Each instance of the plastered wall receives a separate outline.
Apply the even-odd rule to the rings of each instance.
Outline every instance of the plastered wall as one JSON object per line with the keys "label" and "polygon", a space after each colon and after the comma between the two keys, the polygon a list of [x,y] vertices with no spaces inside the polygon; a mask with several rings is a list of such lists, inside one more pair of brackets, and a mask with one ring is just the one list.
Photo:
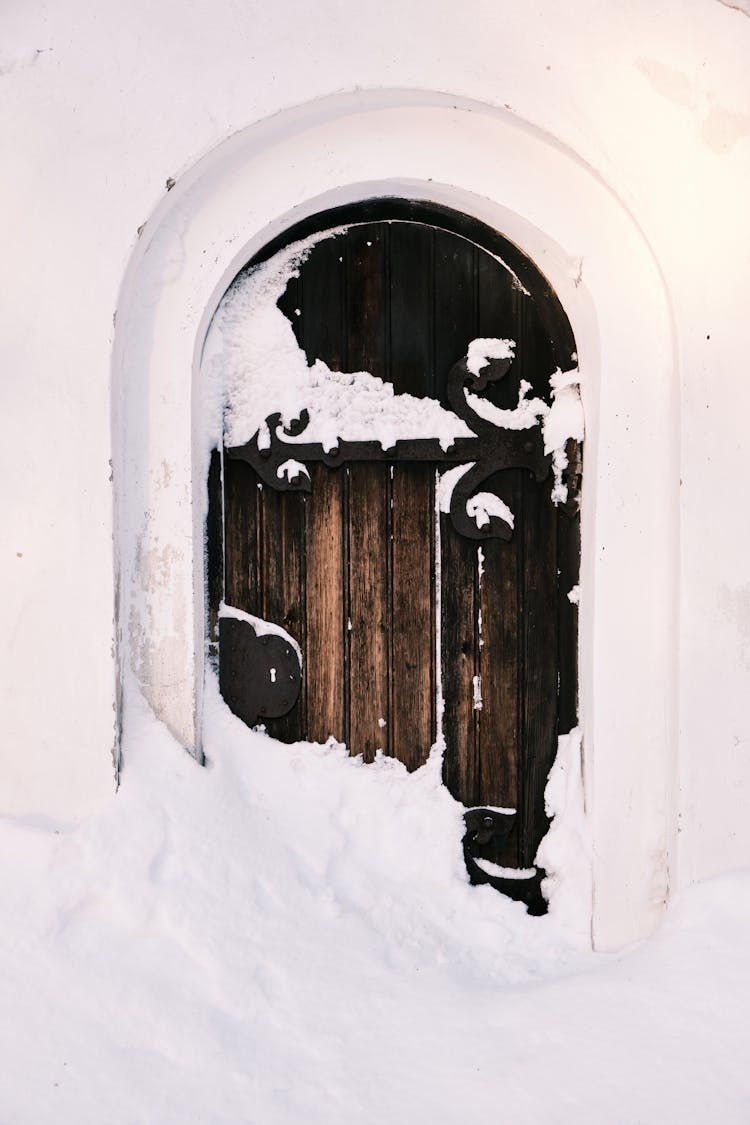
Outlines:
{"label": "plastered wall", "polygon": [[[2,722],[0,801],[6,814],[68,822],[90,813],[111,793],[114,722],[111,382],[114,317],[141,226],[165,207],[165,188],[233,134],[290,106],[361,88],[435,91],[492,107],[580,161],[636,227],[660,279],[672,331],[678,480],[666,481],[658,444],[673,435],[649,433],[630,469],[636,493],[675,489],[667,513],[678,544],[672,574],[654,576],[659,590],[669,585],[675,600],[672,645],[644,614],[642,648],[627,655],[645,668],[667,648],[674,666],[674,691],[650,734],[656,743],[674,738],[673,808],[677,843],[665,833],[667,860],[653,861],[675,884],[749,861],[748,789],[750,777],[750,600],[745,455],[750,389],[745,325],[750,273],[750,224],[745,191],[750,178],[750,21],[742,5],[676,0],[657,6],[645,3],[445,3],[317,4],[283,2],[267,6],[229,1],[93,6],[74,0],[51,6],[33,2],[5,5],[0,53],[0,117],[6,168],[0,187],[3,217],[0,448],[3,487]],[[631,340],[627,361],[635,369],[650,362],[643,330],[653,299],[653,278],[631,276],[621,292],[621,331]],[[293,168],[296,196],[305,199],[314,187],[314,152]],[[543,168],[529,192],[529,210],[561,190]],[[568,245],[571,288],[587,285],[590,262]],[[178,248],[162,266],[166,286],[187,267]],[[600,229],[601,252],[617,263],[619,232]],[[493,151],[495,191],[502,192],[505,154]],[[626,557],[613,564],[624,591],[633,579]],[[565,194],[560,205],[574,212],[587,201]],[[622,453],[614,444],[598,452],[616,464]],[[650,605],[647,576],[637,575],[643,603]],[[385,140],[375,129],[368,140],[376,153]],[[623,816],[632,815],[631,794],[623,792]],[[204,310],[190,308],[185,316],[198,323]],[[622,705],[638,714],[637,696]]]}

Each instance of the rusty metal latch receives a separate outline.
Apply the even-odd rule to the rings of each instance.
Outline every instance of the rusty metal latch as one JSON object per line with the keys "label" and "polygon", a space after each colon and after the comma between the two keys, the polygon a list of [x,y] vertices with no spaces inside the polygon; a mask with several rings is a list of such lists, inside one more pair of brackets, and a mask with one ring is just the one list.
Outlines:
{"label": "rusty metal latch", "polygon": [[[541,883],[544,873],[541,869],[534,869],[530,874],[520,871],[516,873],[500,866],[503,848],[515,825],[516,815],[514,811],[480,807],[467,809],[464,814],[465,832],[462,843],[467,872],[473,885],[488,884],[508,897],[526,904],[528,913],[532,915],[546,914],[547,904],[541,892]],[[478,860],[488,861],[489,871],[479,864]],[[491,872],[491,865],[496,865],[503,874]]]}

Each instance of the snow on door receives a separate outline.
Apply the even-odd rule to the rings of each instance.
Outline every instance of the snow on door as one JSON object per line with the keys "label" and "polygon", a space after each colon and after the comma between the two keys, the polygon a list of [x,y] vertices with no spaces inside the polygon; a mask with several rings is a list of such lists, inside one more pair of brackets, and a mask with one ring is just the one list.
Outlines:
{"label": "snow on door", "polygon": [[[546,826],[543,791],[561,734],[576,724],[576,598],[579,550],[577,510],[582,429],[572,333],[558,301],[540,272],[518,249],[482,224],[438,207],[384,199],[316,216],[267,247],[233,284],[213,324],[226,401],[223,457],[215,456],[209,480],[208,558],[212,640],[217,639],[221,689],[232,709],[283,741],[339,739],[369,762],[381,751],[416,769],[443,740],[445,785],[468,807],[490,811],[474,825],[486,872],[531,868]],[[498,809],[517,810],[494,840],[490,820]]]}

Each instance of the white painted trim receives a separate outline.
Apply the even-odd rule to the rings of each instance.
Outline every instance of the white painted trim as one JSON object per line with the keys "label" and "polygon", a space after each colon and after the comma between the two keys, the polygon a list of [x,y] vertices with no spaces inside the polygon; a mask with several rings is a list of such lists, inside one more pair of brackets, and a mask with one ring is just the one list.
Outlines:
{"label": "white painted trim", "polygon": [[446,204],[487,222],[520,246],[546,274],[566,309],[577,339],[587,426],[582,522],[580,675],[587,808],[594,840],[593,936],[598,948],[613,948],[645,935],[658,923],[667,893],[673,834],[676,746],[679,417],[671,316],[660,272],[646,241],[624,206],[583,161],[511,114],[437,93],[375,91],[331,97],[278,115],[228,139],[179,179],[143,230],[123,283],[117,318],[113,376],[113,417],[121,660],[129,663],[156,712],[191,752],[198,755],[204,642],[203,526],[207,459],[198,442],[200,354],[210,317],[235,272],[269,239],[310,212],[376,194],[399,194]]}

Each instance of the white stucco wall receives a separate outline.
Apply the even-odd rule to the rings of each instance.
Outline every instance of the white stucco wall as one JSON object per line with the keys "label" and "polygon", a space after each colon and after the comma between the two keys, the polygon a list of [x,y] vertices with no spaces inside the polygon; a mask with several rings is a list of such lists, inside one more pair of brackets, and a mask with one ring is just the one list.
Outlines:
{"label": "white stucco wall", "polygon": [[[506,125],[576,162],[637,231],[653,266],[614,285],[621,294],[620,334],[630,338],[632,367],[648,364],[654,301],[665,301],[675,350],[668,366],[659,355],[655,370],[675,377],[674,427],[626,440],[628,420],[623,416],[597,455],[622,470],[623,448],[641,448],[627,469],[648,513],[654,496],[676,497],[661,514],[676,545],[673,573],[654,575],[655,589],[672,591],[677,619],[624,555],[638,528],[618,540],[615,513],[601,549],[615,551],[607,579],[649,607],[641,626],[643,647],[625,652],[648,683],[650,662],[673,661],[674,686],[660,712],[636,695],[596,720],[627,748],[621,724],[655,728],[631,750],[647,773],[650,747],[668,745],[679,727],[673,791],[664,796],[678,820],[677,844],[671,839],[671,810],[650,808],[665,824],[660,858],[652,823],[643,855],[644,876],[668,870],[673,882],[696,878],[750,860],[750,822],[745,813],[750,769],[750,589],[743,453],[750,394],[744,325],[750,278],[750,222],[745,194],[750,175],[750,17],[720,0],[544,4],[415,2],[370,4],[208,2],[117,5],[68,0],[51,7],[29,1],[5,6],[0,61],[0,117],[7,169],[0,185],[4,215],[0,425],[3,492],[3,713],[0,779],[2,810],[12,815],[75,821],[97,807],[111,790],[114,686],[110,385],[115,313],[128,264],[139,261],[137,230],[149,218],[180,245],[179,231],[163,221],[184,206],[193,166],[230,136],[288,107],[356,88],[437,91],[497,109]],[[601,225],[592,263],[570,240],[570,301],[576,277],[594,302],[607,290],[600,263],[618,261],[625,225]],[[569,212],[569,232],[589,200],[566,195],[541,166],[536,197],[506,202],[514,214]],[[322,189],[313,147],[293,168],[294,191],[280,190],[279,214]],[[427,178],[412,135],[400,172],[391,143],[388,175]],[[202,247],[187,237],[187,252],[162,263],[166,288],[186,271],[199,275],[189,253]],[[618,775],[614,767],[602,781],[608,794],[598,806],[603,820],[616,815]],[[663,479],[673,436],[679,437],[680,481]],[[631,770],[622,793],[623,824],[639,805]],[[502,195],[505,153],[492,150],[494,196]],[[376,154],[389,138],[376,130],[358,143]],[[559,289],[565,287],[563,258],[549,269]],[[661,418],[668,388],[654,385],[654,402]],[[260,213],[250,192],[246,238]],[[206,270],[203,296],[210,301],[218,277]],[[200,323],[205,307],[189,307],[184,324]],[[461,167],[459,177],[440,181],[472,184],[472,168]],[[235,252],[228,246],[215,270],[229,269]],[[184,196],[163,199],[170,176]],[[661,536],[649,516],[639,534]],[[596,614],[594,589],[585,613]]]}

